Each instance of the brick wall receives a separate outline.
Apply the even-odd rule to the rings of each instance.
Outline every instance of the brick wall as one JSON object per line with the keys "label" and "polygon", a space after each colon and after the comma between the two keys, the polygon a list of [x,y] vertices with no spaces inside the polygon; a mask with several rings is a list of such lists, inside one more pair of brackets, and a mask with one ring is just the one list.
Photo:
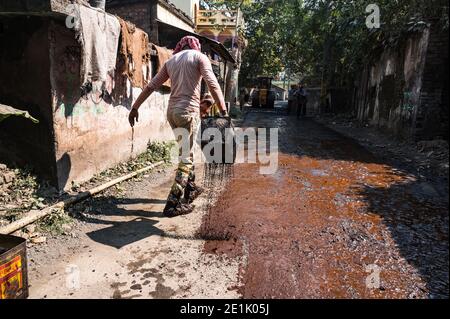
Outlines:
{"label": "brick wall", "polygon": [[152,30],[151,17],[151,1],[144,1],[139,3],[127,4],[121,6],[117,5],[110,7],[106,8],[107,12],[117,15],[122,18],[131,22],[144,31],[150,35]]}
{"label": "brick wall", "polygon": [[448,138],[449,126],[448,107],[449,109],[448,98],[448,34],[440,30],[439,26],[433,25],[431,28],[424,72],[422,82],[422,87],[420,105],[417,115],[416,122],[416,140],[439,138]]}

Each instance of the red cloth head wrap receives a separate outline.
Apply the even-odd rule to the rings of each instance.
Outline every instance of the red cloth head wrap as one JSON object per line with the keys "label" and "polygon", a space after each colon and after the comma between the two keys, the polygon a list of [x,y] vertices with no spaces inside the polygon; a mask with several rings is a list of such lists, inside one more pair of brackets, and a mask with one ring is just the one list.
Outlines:
{"label": "red cloth head wrap", "polygon": [[190,47],[191,49],[196,50],[201,52],[201,45],[199,41],[196,37],[190,36],[185,36],[180,40],[175,49],[173,52],[173,54],[177,54],[177,53],[181,52],[186,45]]}

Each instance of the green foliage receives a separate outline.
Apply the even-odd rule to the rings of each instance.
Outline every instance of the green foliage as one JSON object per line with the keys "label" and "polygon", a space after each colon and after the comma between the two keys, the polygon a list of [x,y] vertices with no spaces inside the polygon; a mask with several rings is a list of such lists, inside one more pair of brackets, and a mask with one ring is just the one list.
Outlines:
{"label": "green foliage", "polygon": [[[39,183],[37,178],[30,168],[23,169],[10,170],[16,174],[12,182],[8,187],[4,189],[4,193],[2,195],[2,202],[0,206],[0,210],[4,210],[8,212],[8,220],[15,220],[15,214],[19,213],[24,209],[37,209],[41,206],[44,199],[38,196],[38,190],[43,186]],[[2,205],[13,205],[17,203],[21,204],[18,207],[6,209]]]}
{"label": "green foliage", "polygon": [[200,4],[203,9],[220,9],[237,10],[237,9],[249,6],[252,4],[252,0],[211,0],[207,1],[200,1]]}
{"label": "green foliage", "polygon": [[163,161],[167,163],[171,161],[171,152],[175,145],[175,142],[166,142],[162,143],[158,142],[149,142],[147,150],[145,153],[138,157],[137,161],[143,161],[150,162],[154,163],[159,161]]}
{"label": "green foliage", "polygon": [[61,235],[65,233],[64,226],[69,225],[73,223],[73,219],[62,209],[50,214],[41,219],[38,223],[38,230],[44,233],[49,233],[53,235]]}
{"label": "green foliage", "polygon": [[33,191],[39,187],[36,175],[28,168],[21,170],[15,169],[16,177],[13,181],[11,189],[12,189],[11,193],[12,201],[16,201],[24,196],[28,196],[33,195],[30,193],[30,189]]}
{"label": "green foliage", "polygon": [[[10,169],[9,172],[14,174],[14,177],[11,183],[0,188],[0,195],[1,199],[0,204],[0,224],[5,221],[10,222],[20,219],[25,211],[32,210],[36,210],[44,208],[52,199],[50,194],[52,190],[45,181],[39,181],[37,177],[31,168],[27,167],[23,169]],[[49,196],[45,196],[48,192]]]}
{"label": "green foliage", "polygon": [[94,176],[93,180],[98,182],[99,181],[103,181],[107,179],[112,176],[117,176],[135,171],[143,168],[157,162],[163,161],[170,164],[172,157],[172,151],[176,143],[174,142],[149,142],[146,151],[137,157],[132,159],[127,162],[122,163],[110,169],[106,170],[102,172],[98,175]]}
{"label": "green foliage", "polygon": [[[328,85],[346,86],[352,83],[365,61],[378,49],[395,45],[404,38],[405,33],[419,31],[431,22],[439,24],[443,29],[448,29],[448,0],[379,0],[375,2],[370,0],[265,0],[241,1],[222,1],[212,0],[207,2],[213,8],[235,8],[240,5],[246,21],[245,35],[249,42],[244,58],[240,80],[249,85],[256,76],[263,74],[274,75],[283,70],[289,69],[291,74],[299,76],[318,76]],[[366,25],[366,6],[376,2],[381,11],[381,29],[369,30]]]}
{"label": "green foliage", "polygon": [[[57,192],[55,195],[46,182],[39,181],[30,168],[20,169],[11,170],[16,176],[2,195],[2,200],[0,204],[0,224],[13,222],[21,218],[25,212],[34,209],[38,210],[46,207],[57,199]],[[163,161],[167,163],[171,162],[172,157],[172,153],[175,149],[175,142],[167,142],[163,143],[155,142],[149,142],[147,149],[144,153],[133,159],[127,162],[122,163],[95,176],[88,182],[82,185],[72,183],[72,191],[81,191],[89,185],[102,183],[112,178],[138,170],[157,162]],[[64,233],[64,226],[72,222],[71,218],[62,210],[53,213],[40,220],[38,225],[41,231],[46,233],[59,234]],[[117,194],[123,193],[124,189],[119,185],[115,186]]]}

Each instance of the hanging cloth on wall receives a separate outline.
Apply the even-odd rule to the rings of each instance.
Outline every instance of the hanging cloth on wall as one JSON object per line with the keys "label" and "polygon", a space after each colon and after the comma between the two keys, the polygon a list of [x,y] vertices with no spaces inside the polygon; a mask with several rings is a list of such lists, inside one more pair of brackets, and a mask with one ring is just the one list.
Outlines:
{"label": "hanging cloth on wall", "polygon": [[[155,51],[156,49],[158,61],[157,64],[157,70],[155,71],[159,72],[164,65],[173,55],[173,51],[164,47],[160,47],[156,45],[153,44],[152,46]],[[163,86],[170,88],[171,87],[171,83],[170,79],[164,83]]]}
{"label": "hanging cloth on wall", "polygon": [[117,69],[117,72],[125,76],[130,80],[133,87],[138,87],[143,89],[149,80],[150,66],[149,64],[150,60],[150,55],[148,35],[144,31],[137,28],[133,24],[118,17],[121,28],[121,38],[119,50],[119,61]]}
{"label": "hanging cloth on wall", "polygon": [[112,78],[116,65],[116,61],[120,30],[120,25],[118,21],[115,17],[104,12],[104,11],[81,5],[78,5],[79,23],[76,24],[75,29],[77,38],[81,45],[82,49],[81,78],[81,85],[84,86],[90,83],[99,81],[105,83],[109,74]]}

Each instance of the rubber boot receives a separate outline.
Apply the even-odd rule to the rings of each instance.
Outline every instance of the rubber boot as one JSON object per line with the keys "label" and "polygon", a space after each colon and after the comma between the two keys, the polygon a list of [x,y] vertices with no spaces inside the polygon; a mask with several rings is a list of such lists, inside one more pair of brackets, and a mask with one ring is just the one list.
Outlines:
{"label": "rubber boot", "polygon": [[183,202],[182,197],[185,190],[187,186],[187,179],[183,178],[180,173],[176,179],[173,185],[170,193],[168,197],[166,205],[163,212],[163,216],[171,218],[174,217],[188,214],[193,211],[194,207],[188,203]]}
{"label": "rubber boot", "polygon": [[189,204],[193,202],[196,199],[203,193],[204,193],[204,189],[202,187],[198,186],[194,183],[188,183],[188,184],[185,191],[185,201]]}
{"label": "rubber boot", "polygon": [[179,202],[176,207],[171,206],[171,207],[165,209],[163,213],[165,217],[171,218],[184,215],[191,214],[194,209],[196,207],[190,204],[184,203]]}
{"label": "rubber boot", "polygon": [[184,196],[186,203],[190,204],[204,192],[204,189],[201,187],[196,185],[195,182],[196,177],[194,172],[191,172],[189,176],[188,183],[185,189]]}

